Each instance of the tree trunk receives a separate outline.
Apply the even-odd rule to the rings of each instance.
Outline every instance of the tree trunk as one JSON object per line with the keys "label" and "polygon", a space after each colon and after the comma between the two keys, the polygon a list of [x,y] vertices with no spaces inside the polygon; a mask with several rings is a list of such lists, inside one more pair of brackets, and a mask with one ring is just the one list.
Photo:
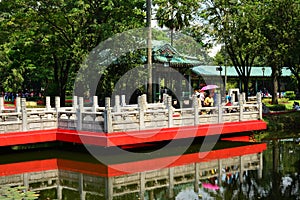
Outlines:
{"label": "tree trunk", "polygon": [[248,94],[249,86],[248,88],[249,78],[245,77],[243,80],[243,83],[244,87],[242,92],[245,92],[246,98],[247,101],[248,99]]}
{"label": "tree trunk", "polygon": [[61,93],[60,98],[60,106],[63,107],[65,106],[66,92],[66,90],[62,88],[61,89],[60,95]]}
{"label": "tree trunk", "polygon": [[300,76],[295,77],[297,78],[297,85],[296,98],[299,99],[300,99]]}
{"label": "tree trunk", "polygon": [[151,15],[152,11],[151,8],[152,4],[152,0],[148,0],[146,1],[147,11],[147,24],[148,30],[147,47],[147,56],[148,74],[148,102],[151,103],[153,102],[153,84],[152,78],[153,80],[152,73],[152,37],[151,20]]}
{"label": "tree trunk", "polygon": [[272,100],[272,104],[278,104],[278,94],[277,96],[278,88],[278,81],[279,73],[277,65],[276,67],[272,67],[273,70],[272,71],[273,88]]}

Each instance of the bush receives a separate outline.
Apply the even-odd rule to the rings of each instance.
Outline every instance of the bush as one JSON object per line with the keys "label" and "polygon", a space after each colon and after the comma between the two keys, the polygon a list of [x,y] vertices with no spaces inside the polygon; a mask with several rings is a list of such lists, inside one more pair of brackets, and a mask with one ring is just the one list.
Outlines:
{"label": "bush", "polygon": [[290,100],[295,100],[296,98],[296,93],[295,95],[294,91],[286,91],[284,97],[289,99]]}
{"label": "bush", "polygon": [[268,108],[272,111],[281,111],[286,110],[286,106],[282,104],[279,104],[275,105],[268,105]]}
{"label": "bush", "polygon": [[278,101],[280,103],[288,103],[289,99],[287,98],[279,98]]}

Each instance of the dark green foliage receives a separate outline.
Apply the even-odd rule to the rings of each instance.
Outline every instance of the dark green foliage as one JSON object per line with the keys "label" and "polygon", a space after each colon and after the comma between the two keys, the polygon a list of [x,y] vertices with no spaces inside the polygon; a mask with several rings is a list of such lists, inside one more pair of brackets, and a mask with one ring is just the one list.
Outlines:
{"label": "dark green foliage", "polygon": [[277,104],[273,105],[269,105],[268,108],[272,111],[282,111],[286,110],[286,106],[283,104]]}
{"label": "dark green foliage", "polygon": [[23,89],[37,89],[44,88],[47,94],[61,96],[63,102],[67,91],[72,91],[74,79],[86,55],[101,42],[116,34],[130,29],[143,27],[145,15],[144,1],[140,0],[128,1],[111,0],[99,1],[87,1],[83,0],[65,1],[47,0],[49,1],[28,1],[22,0],[18,1],[8,0],[0,1],[0,73],[1,82],[0,89],[8,91],[15,91]]}
{"label": "dark green foliage", "polygon": [[284,97],[289,99],[290,100],[295,100],[296,98],[296,93],[295,95],[294,91],[286,91]]}

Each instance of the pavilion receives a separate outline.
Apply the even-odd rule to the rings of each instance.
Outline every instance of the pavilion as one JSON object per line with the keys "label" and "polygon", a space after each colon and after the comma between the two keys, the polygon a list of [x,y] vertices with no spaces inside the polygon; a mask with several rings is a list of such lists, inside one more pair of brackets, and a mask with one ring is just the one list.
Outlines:
{"label": "pavilion", "polygon": [[[229,82],[234,83],[232,82],[238,83],[238,88],[241,89],[241,81],[237,72],[234,66],[208,66],[201,65],[197,66],[191,68],[192,73],[193,75],[193,79],[194,85],[199,85],[200,77],[204,76],[209,78],[211,81],[215,77],[221,77],[225,85]],[[267,66],[263,66],[261,67],[257,66],[253,66],[251,69],[250,79],[249,83],[252,83],[252,86],[255,92],[262,90],[264,88],[271,90],[272,86],[272,68]],[[287,68],[282,68],[280,76],[280,91],[292,90],[292,87],[290,79],[292,75],[291,71]],[[220,68],[221,67],[221,71]]]}

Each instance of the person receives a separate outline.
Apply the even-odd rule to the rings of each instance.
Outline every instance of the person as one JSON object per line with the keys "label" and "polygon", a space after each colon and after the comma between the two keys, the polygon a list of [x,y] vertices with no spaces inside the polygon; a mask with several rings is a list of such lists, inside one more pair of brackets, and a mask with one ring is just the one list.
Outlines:
{"label": "person", "polygon": [[293,109],[296,110],[300,110],[300,106],[298,102],[294,101],[293,105]]}
{"label": "person", "polygon": [[227,93],[229,92],[226,92],[225,101],[227,103],[231,102],[231,96]]}
{"label": "person", "polygon": [[193,97],[194,96],[196,96],[198,99],[200,94],[198,89],[194,89]]}
{"label": "person", "polygon": [[204,90],[200,90],[199,97],[200,102],[202,107],[204,107],[205,93],[205,91]]}
{"label": "person", "polygon": [[214,101],[212,93],[210,93],[206,95],[204,102],[204,106],[206,107],[210,107],[214,105]]}

